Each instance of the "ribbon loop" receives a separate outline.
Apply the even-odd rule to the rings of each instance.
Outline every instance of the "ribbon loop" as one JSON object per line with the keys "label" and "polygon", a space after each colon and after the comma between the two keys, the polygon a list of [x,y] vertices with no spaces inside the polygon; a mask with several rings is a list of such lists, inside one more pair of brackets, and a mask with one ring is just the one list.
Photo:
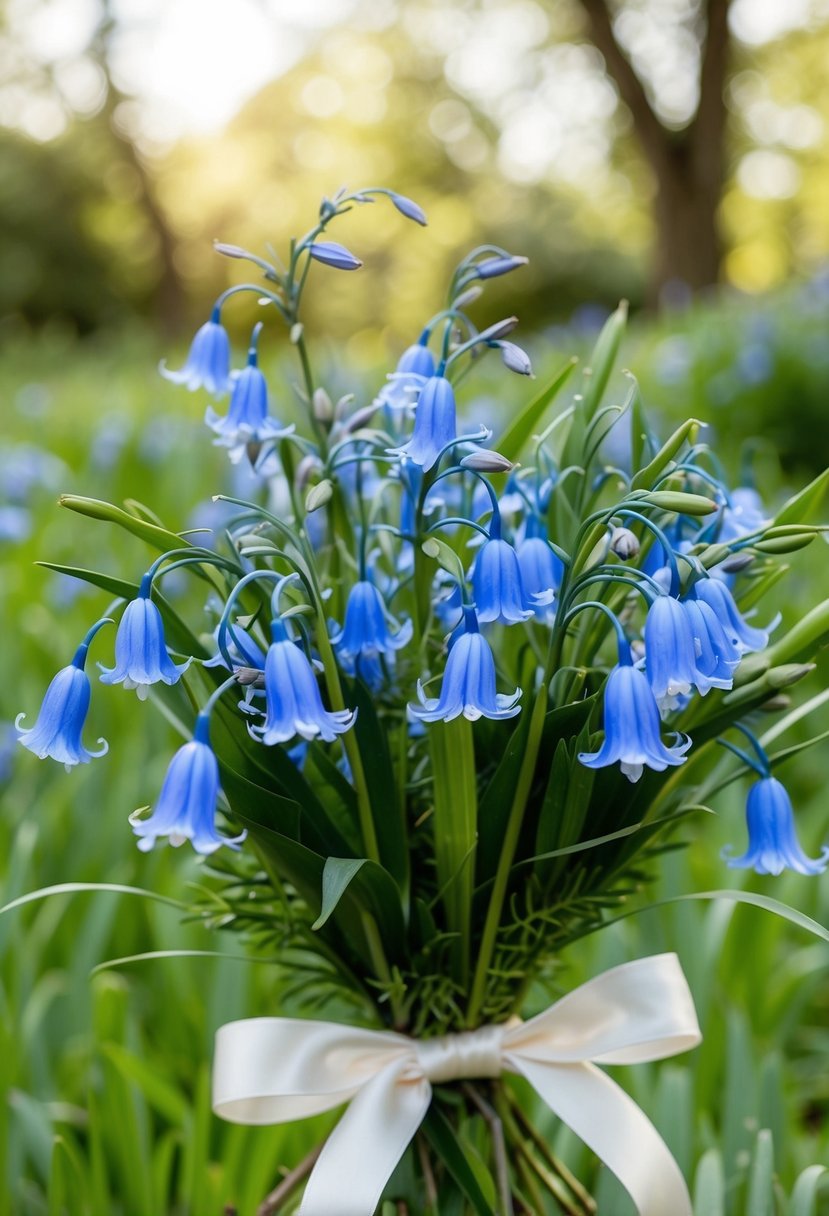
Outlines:
{"label": "ribbon loop", "polygon": [[427,1112],[434,1084],[466,1079],[495,1078],[505,1069],[524,1076],[548,1107],[596,1153],[629,1192],[641,1216],[692,1216],[690,1198],[680,1170],[655,1128],[627,1094],[595,1064],[634,1063],[663,1058],[697,1045],[701,1038],[691,995],[675,954],[663,954],[619,966],[593,979],[526,1023],[499,1025],[418,1042],[394,1032],[362,1030],[332,1023],[275,1018],[252,1019],[226,1024],[217,1033],[212,1107],[219,1116],[243,1124],[283,1123],[349,1103],[347,1111],[327,1141],[309,1178],[299,1216],[372,1216],[387,1183]]}
{"label": "ribbon loop", "polygon": [[502,1053],[504,1030],[503,1026],[485,1026],[475,1031],[459,1033],[415,1042],[414,1046],[417,1062],[425,1079],[434,1084],[466,1079],[497,1078],[503,1070]]}

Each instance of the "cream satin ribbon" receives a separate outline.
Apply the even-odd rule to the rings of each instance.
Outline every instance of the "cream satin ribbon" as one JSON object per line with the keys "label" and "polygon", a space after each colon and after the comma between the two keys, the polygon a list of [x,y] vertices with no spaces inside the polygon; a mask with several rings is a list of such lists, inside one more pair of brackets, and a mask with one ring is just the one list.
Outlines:
{"label": "cream satin ribbon", "polygon": [[643,1112],[596,1064],[632,1064],[668,1057],[696,1046],[702,1040],[691,995],[676,955],[662,954],[618,966],[586,983],[531,1020],[420,1041],[393,1032],[365,1030],[328,1022],[261,1017],[226,1024],[217,1032],[213,1082],[213,1109],[219,1117],[242,1124],[287,1123],[351,1103],[324,1146],[307,1184],[299,1216],[373,1216],[385,1186],[428,1110],[434,1084],[466,1079],[495,1078],[505,1071],[523,1075],[550,1109],[588,1145],[628,1190],[641,1216],[693,1216],[685,1181],[669,1150]]}

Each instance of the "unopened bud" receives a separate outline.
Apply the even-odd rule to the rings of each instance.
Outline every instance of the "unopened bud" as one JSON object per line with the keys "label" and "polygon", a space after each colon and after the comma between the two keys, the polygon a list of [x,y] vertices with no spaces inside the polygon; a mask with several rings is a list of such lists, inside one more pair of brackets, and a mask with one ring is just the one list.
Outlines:
{"label": "unopened bud", "polygon": [[297,345],[303,337],[304,327],[301,322],[297,322],[291,327],[289,337],[292,344]]}
{"label": "unopened bud", "polygon": [[346,422],[344,428],[346,432],[353,433],[361,429],[369,423],[376,412],[377,408],[376,404],[369,404],[356,411]]}
{"label": "unopened bud", "polygon": [[497,344],[500,348],[503,363],[510,370],[521,375],[532,376],[532,365],[528,355],[521,347],[514,343],[507,341],[502,341]]}
{"label": "unopened bud", "polygon": [[488,258],[476,264],[474,268],[477,277],[481,279],[490,279],[510,272],[526,264],[528,260],[525,256],[515,255],[507,255],[505,256],[497,256]]}
{"label": "unopened bud", "polygon": [[461,293],[454,301],[455,308],[464,308],[475,302],[483,294],[483,289],[480,285],[474,284]]}
{"label": "unopened bud", "polygon": [[791,699],[788,695],[781,693],[777,693],[759,706],[760,711],[771,713],[775,713],[789,709],[792,703]]}
{"label": "unopened bud", "polygon": [[514,331],[518,324],[518,319],[515,315],[503,319],[492,324],[479,333],[477,341],[496,341],[505,338]]}
{"label": "unopened bud", "polygon": [[765,678],[770,687],[778,690],[798,682],[812,672],[815,668],[815,664],[809,663],[801,664],[786,664],[771,668],[766,674]]}
{"label": "unopened bud", "polygon": [[302,492],[311,479],[314,474],[322,470],[322,462],[315,454],[308,454],[302,458],[297,467],[295,473],[295,484],[298,492]]}
{"label": "unopened bud", "polygon": [[461,459],[460,464],[464,468],[483,473],[498,473],[509,472],[514,468],[514,464],[501,454],[493,450],[480,448]]}
{"label": "unopened bud", "polygon": [[324,479],[311,488],[306,496],[305,503],[306,512],[310,514],[327,504],[331,499],[333,495],[333,482],[329,479]]}
{"label": "unopened bud", "polygon": [[264,687],[264,673],[255,668],[245,667],[240,667],[235,669],[236,682],[246,687]]}
{"label": "unopened bud", "polygon": [[334,408],[330,397],[324,388],[319,387],[315,390],[313,395],[312,404],[313,415],[316,420],[323,423],[329,423],[333,421],[334,415]]}
{"label": "unopened bud", "polygon": [[734,574],[739,572],[750,566],[754,560],[753,554],[746,552],[734,554],[722,563],[719,568],[723,573]]}
{"label": "unopened bud", "polygon": [[636,535],[629,529],[625,527],[613,527],[610,538],[610,550],[624,562],[637,557],[640,551],[640,542]]}
{"label": "unopened bud", "polygon": [[347,411],[355,399],[354,393],[348,393],[339,398],[334,407],[334,414],[335,418],[338,422],[343,420],[346,416]]}

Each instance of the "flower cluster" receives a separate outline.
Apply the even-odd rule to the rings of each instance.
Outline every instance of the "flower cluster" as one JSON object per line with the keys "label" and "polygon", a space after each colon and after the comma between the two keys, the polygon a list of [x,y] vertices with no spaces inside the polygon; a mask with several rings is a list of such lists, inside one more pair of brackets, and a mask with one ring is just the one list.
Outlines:
{"label": "flower cluster", "polygon": [[[520,268],[526,260],[503,249],[482,246],[461,262],[451,280],[447,306],[429,319],[380,388],[364,404],[350,396],[335,403],[314,378],[298,311],[311,264],[353,272],[363,264],[346,247],[325,237],[328,225],[352,208],[386,198],[407,220],[426,225],[417,203],[379,188],[324,199],[317,224],[292,247],[285,266],[227,244],[217,251],[259,267],[266,284],[239,284],[222,293],[178,372],[161,367],[168,380],[211,395],[205,422],[235,463],[246,457],[280,512],[239,501],[224,553],[185,544],[162,554],[142,577],[133,599],[120,606],[113,667],[99,677],[145,697],[150,689],[189,681],[210,691],[192,735],[174,757],[151,817],[132,821],[143,850],[161,836],[207,853],[242,840],[216,831],[221,770],[210,744],[209,717],[221,700],[225,733],[229,693],[242,690],[235,747],[281,749],[292,764],[335,765],[356,796],[367,856],[377,844],[366,802],[368,757],[360,733],[361,716],[370,712],[402,732],[401,789],[422,763],[430,733],[458,720],[503,722],[542,704],[579,710],[574,762],[588,769],[615,769],[632,784],[687,763],[700,727],[714,720],[704,707],[718,700],[722,732],[772,696],[774,687],[743,681],[753,695],[737,695],[745,658],[767,651],[774,624],[761,628],[740,608],[746,566],[804,540],[772,525],[753,489],[729,489],[692,423],[661,451],[640,428],[632,468],[620,470],[601,461],[609,423],[593,402],[579,397],[559,429],[537,427],[545,403],[531,406],[527,426],[506,430],[500,445],[486,427],[461,422],[458,395],[466,371],[493,350],[508,371],[530,377],[531,359],[511,338],[515,317],[478,328],[469,312],[485,285]],[[273,417],[266,375],[259,364],[262,321],[254,325],[244,368],[232,371],[232,343],[223,322],[227,303],[251,292],[287,326],[303,373],[300,425]],[[776,874],[785,866],[810,874],[826,868],[827,850],[811,862],[796,843],[790,803],[757,742],[763,768],[748,801],[749,849],[730,863]],[[50,684],[36,725],[19,736],[24,747],[72,766],[93,757],[80,740],[91,697],[84,663],[95,625],[73,660]],[[192,649],[174,662],[164,634],[170,616],[157,587],[167,573],[184,565],[206,574],[215,613],[212,654]],[[532,767],[527,790],[545,783]],[[543,736],[527,727],[537,752]],[[723,714],[727,692],[737,709]],[[531,440],[530,458],[514,462]],[[228,678],[214,688],[219,668]]]}

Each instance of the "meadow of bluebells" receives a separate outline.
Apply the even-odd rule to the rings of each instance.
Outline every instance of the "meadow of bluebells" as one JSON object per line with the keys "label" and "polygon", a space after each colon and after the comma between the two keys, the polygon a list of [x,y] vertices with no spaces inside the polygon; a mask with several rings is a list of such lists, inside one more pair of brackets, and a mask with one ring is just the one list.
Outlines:
{"label": "meadow of bluebells", "polygon": [[[781,557],[822,539],[815,523],[825,475],[778,509],[746,487],[730,487],[692,420],[663,440],[652,433],[633,380],[622,399],[606,393],[626,317],[622,307],[606,324],[580,385],[570,363],[495,435],[462,396],[469,366],[499,356],[504,374],[533,375],[509,317],[480,327],[471,317],[483,289],[527,260],[499,248],[479,247],[458,265],[443,306],[402,354],[386,383],[334,403],[316,377],[300,315],[303,290],[320,275],[362,267],[355,253],[322,235],[352,207],[390,202],[406,220],[426,224],[418,204],[388,190],[364,190],[323,200],[318,221],[280,263],[222,244],[218,252],[257,267],[265,281],[224,291],[179,370],[161,367],[167,380],[210,396],[204,420],[233,463],[249,465],[255,487],[247,497],[227,496],[224,540],[211,550],[134,512],[78,497],[64,499],[72,510],[125,528],[159,554],[116,594],[112,578],[74,571],[107,593],[103,615],[47,689],[33,727],[18,726],[21,745],[71,768],[96,756],[82,742],[92,692],[86,657],[91,644],[101,654],[99,681],[158,700],[178,724],[193,723],[159,790],[135,789],[150,811],[129,816],[140,849],[185,844],[212,858],[228,847],[227,909],[263,899],[273,939],[315,951],[356,1020],[428,1035],[519,1015],[533,984],[545,982],[565,946],[602,926],[639,886],[655,878],[664,846],[677,841],[723,745],[738,760],[727,780],[755,773],[746,801],[747,848],[723,857],[721,867],[816,876],[829,866],[829,848],[802,846],[791,801],[773,769],[787,756],[763,747],[758,716],[812,671],[811,659],[829,634],[829,605],[820,605],[800,621],[769,622],[757,606],[781,575]],[[273,331],[255,321],[246,366],[236,372],[222,314],[246,299],[262,302],[296,351],[301,383],[272,394],[258,360]],[[185,570],[203,591],[204,615],[185,619],[164,591]],[[304,420],[289,427],[270,411],[291,390]],[[105,623],[115,618],[113,668],[104,663]],[[530,1147],[513,1146],[528,1170],[539,1165]],[[751,753],[735,745],[735,728],[750,739]],[[623,431],[626,465],[615,464]]]}

